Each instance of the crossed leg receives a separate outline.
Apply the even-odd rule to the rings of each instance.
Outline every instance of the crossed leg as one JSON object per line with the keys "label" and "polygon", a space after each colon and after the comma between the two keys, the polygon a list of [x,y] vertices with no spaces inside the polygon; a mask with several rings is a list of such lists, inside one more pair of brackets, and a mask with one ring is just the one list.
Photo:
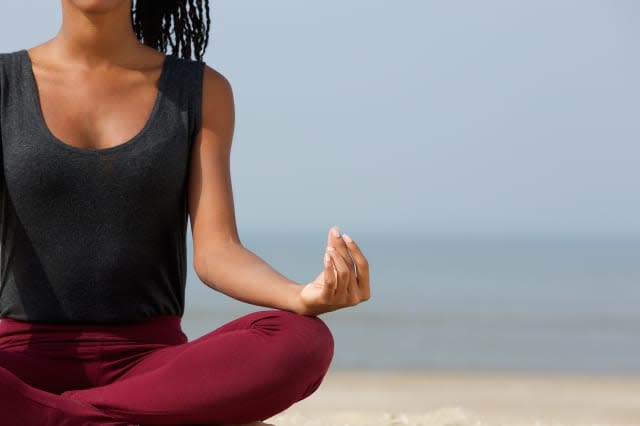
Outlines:
{"label": "crossed leg", "polygon": [[22,381],[8,370],[0,367],[0,414],[10,413],[15,425],[28,426],[90,426],[229,424],[249,423],[269,418],[308,396],[317,389],[328,369],[333,355],[333,338],[327,326],[318,318],[276,310],[255,312],[234,320],[194,341],[156,349],[139,358],[111,383],[100,386],[63,392],[59,395],[38,389]]}
{"label": "crossed leg", "polygon": [[203,424],[217,424],[246,423],[265,419],[282,411],[298,401],[307,397],[317,389],[328,369],[333,355],[333,339],[327,326],[318,318],[299,315],[283,311],[259,311],[239,318],[191,342],[156,350],[138,362],[123,375],[110,384],[93,388],[63,392],[61,396],[93,406],[117,420],[148,425]]}
{"label": "crossed leg", "polygon": [[38,389],[25,383],[7,369],[0,367],[0,416],[2,426],[34,426],[38,425],[47,426],[132,426],[129,422],[114,420],[113,418],[88,404],[64,398],[56,394]]}

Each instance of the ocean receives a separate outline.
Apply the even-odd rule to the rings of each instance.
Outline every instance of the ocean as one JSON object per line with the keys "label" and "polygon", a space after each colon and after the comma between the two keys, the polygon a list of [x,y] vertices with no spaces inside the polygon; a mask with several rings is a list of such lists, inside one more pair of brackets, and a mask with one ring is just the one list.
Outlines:
{"label": "ocean", "polygon": [[[454,371],[551,372],[595,374],[640,374],[640,238],[610,237],[460,237],[359,234],[353,235],[370,262],[372,298],[361,305],[322,315],[335,336],[334,369],[421,369]],[[325,242],[325,235],[241,232],[243,244],[289,278],[301,283],[310,281],[321,271]],[[199,280],[192,269],[192,245],[190,235],[187,242],[189,253],[186,305],[183,328],[189,338],[193,339],[240,315],[263,308],[239,302],[209,288]]]}

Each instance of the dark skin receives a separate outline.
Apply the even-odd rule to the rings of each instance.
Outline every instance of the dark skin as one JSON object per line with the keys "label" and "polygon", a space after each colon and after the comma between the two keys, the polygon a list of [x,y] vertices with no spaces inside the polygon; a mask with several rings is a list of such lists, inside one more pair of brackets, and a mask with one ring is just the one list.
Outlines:
{"label": "dark skin", "polygon": [[[358,304],[370,298],[369,267],[367,260],[355,241],[332,226],[327,236],[327,249],[321,261],[321,271],[312,282],[302,285],[287,278],[241,244],[237,230],[230,174],[230,155],[234,128],[235,112],[232,88],[226,78],[213,68],[206,65],[203,82],[202,127],[194,140],[188,186],[188,205],[194,245],[194,269],[201,281],[210,287],[247,303],[309,315],[317,315]],[[140,43],[133,32],[130,19],[131,0],[61,0],[63,20],[60,30],[55,37],[28,50],[37,84],[43,115],[51,133],[66,144],[87,149],[103,149],[124,143],[137,134],[145,125],[157,95],[157,85],[165,55]]]}

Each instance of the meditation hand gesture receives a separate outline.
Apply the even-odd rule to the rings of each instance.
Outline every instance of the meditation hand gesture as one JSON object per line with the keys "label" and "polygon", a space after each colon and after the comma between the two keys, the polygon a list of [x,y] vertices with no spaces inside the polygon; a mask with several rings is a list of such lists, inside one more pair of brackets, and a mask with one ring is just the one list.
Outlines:
{"label": "meditation hand gesture", "polygon": [[341,235],[338,227],[332,227],[329,232],[327,247],[324,258],[324,268],[314,281],[304,286],[300,294],[301,301],[304,313],[308,315],[315,315],[336,310],[344,307],[353,306],[370,299],[369,268],[368,262],[356,243],[346,234]]}

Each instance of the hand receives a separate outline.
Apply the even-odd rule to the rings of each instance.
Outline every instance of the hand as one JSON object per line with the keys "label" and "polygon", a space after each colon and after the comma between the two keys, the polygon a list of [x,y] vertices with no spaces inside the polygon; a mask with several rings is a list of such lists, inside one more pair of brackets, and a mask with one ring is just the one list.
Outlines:
{"label": "hand", "polygon": [[314,281],[304,286],[301,291],[300,295],[301,313],[308,315],[317,315],[350,306],[354,306],[370,298],[369,267],[367,260],[356,243],[346,233],[341,236],[338,227],[331,227],[328,237],[327,249],[325,253],[324,268]]}

